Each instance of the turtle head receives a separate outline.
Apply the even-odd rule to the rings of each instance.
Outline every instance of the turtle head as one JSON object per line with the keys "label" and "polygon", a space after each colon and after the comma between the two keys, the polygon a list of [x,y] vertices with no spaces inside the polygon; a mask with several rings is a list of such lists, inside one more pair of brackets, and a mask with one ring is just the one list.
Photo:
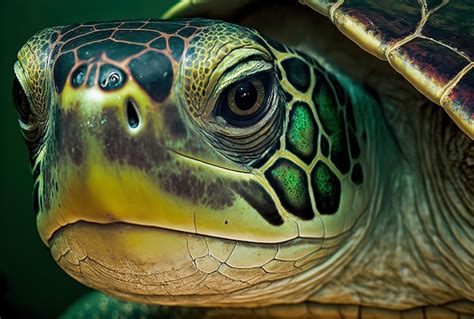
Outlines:
{"label": "turtle head", "polygon": [[[290,277],[322,261],[330,249],[322,244],[328,234],[340,240],[362,208],[351,210],[355,184],[347,179],[342,183],[324,154],[329,148],[318,152],[318,126],[309,107],[315,78],[310,72],[309,62],[297,57],[297,53],[263,38],[256,31],[220,21],[193,19],[168,21],[132,21],[76,25],[49,29],[32,38],[21,51],[15,68],[20,87],[16,86],[18,110],[28,141],[34,141],[35,202],[38,209],[37,223],[40,236],[62,268],[83,283],[121,297],[147,302],[214,305],[226,303],[246,289]],[[319,208],[324,213],[345,212],[325,224],[314,203],[318,191],[326,197]],[[341,131],[338,112],[324,114]],[[289,101],[292,95],[301,100],[290,114]],[[283,134],[290,115],[296,123]],[[322,185],[310,184],[312,174]],[[351,214],[351,222],[345,223],[345,214]],[[346,195],[341,198],[341,186]]]}

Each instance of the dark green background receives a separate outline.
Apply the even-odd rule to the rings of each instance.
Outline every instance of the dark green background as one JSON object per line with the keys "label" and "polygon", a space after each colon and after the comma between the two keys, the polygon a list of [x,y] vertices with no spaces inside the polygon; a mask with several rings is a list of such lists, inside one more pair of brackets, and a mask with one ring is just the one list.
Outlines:
{"label": "dark green background", "polygon": [[16,53],[32,34],[46,27],[88,21],[158,17],[176,1],[140,0],[127,1],[123,0],[72,1],[68,0],[0,0],[1,45],[0,102],[1,115],[0,120],[0,239],[0,318],[54,318],[76,299],[89,290],[64,273],[55,263],[37,233],[31,199],[32,179],[29,167],[27,149],[23,142],[17,122],[17,116],[11,101],[11,89],[13,77],[13,65],[16,59]]}

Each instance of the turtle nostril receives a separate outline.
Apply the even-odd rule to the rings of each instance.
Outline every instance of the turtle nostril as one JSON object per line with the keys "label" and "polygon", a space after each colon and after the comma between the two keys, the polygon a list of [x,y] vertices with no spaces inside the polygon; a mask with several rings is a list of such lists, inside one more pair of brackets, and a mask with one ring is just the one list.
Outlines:
{"label": "turtle nostril", "polygon": [[135,129],[139,126],[140,122],[138,111],[136,106],[133,100],[129,99],[128,101],[127,99],[126,110],[128,124],[131,129]]}

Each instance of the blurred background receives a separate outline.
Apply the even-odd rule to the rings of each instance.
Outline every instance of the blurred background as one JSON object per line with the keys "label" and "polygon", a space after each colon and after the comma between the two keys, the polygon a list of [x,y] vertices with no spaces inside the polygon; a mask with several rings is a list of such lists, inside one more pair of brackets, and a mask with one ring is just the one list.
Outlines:
{"label": "blurred background", "polygon": [[177,1],[121,0],[83,0],[79,1],[57,0],[1,0],[0,5],[0,39],[1,43],[0,102],[0,243],[0,315],[1,319],[14,318],[55,318],[75,300],[89,290],[65,274],[53,260],[37,234],[32,204],[32,179],[29,166],[27,149],[23,141],[17,121],[17,115],[11,100],[11,90],[13,78],[13,65],[16,60],[16,53],[32,34],[44,28],[57,25],[65,25],[77,22],[124,19],[157,18]]}

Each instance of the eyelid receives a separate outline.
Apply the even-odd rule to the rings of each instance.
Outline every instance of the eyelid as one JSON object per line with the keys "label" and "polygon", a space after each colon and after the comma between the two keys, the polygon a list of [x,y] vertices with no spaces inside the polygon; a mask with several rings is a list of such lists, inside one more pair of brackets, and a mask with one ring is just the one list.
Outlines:
{"label": "eyelid", "polygon": [[249,78],[256,74],[272,70],[274,65],[263,60],[249,59],[248,61],[242,62],[235,66],[230,68],[226,73],[224,73],[219,81],[219,93],[227,88],[227,87],[244,79]]}
{"label": "eyelid", "polygon": [[241,81],[263,73],[268,72],[273,70],[273,65],[263,60],[257,60],[251,59],[229,68],[222,76],[219,80],[211,94],[211,99],[208,100],[206,108],[206,111],[210,111],[209,108],[213,109],[216,103],[220,97],[222,93],[232,85]]}

